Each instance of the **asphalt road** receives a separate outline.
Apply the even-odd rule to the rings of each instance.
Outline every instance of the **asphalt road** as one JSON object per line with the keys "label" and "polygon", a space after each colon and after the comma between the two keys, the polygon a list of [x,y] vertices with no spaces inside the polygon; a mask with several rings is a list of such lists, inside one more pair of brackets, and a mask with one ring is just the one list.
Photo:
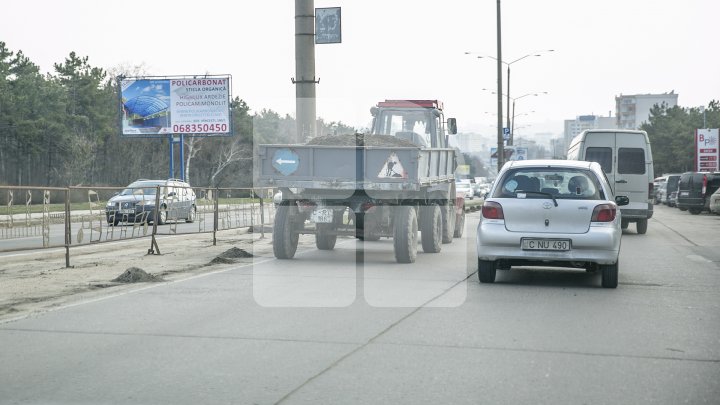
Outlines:
{"label": "asphalt road", "polygon": [[329,403],[475,404],[480,403],[575,404],[718,403],[720,390],[720,216],[695,216],[662,206],[657,208],[646,235],[637,235],[633,226],[623,235],[619,286],[616,290],[600,289],[598,275],[572,270],[514,270],[499,273],[495,285],[478,284],[475,273],[474,234],[478,214],[469,214],[465,238],[444,246],[440,254],[419,254],[415,265],[395,264],[390,240],[364,243],[346,239],[333,251],[303,251],[290,262],[264,258],[252,265],[176,282],[149,286],[139,291],[75,305],[0,326],[0,403],[30,403],[307,404]]}

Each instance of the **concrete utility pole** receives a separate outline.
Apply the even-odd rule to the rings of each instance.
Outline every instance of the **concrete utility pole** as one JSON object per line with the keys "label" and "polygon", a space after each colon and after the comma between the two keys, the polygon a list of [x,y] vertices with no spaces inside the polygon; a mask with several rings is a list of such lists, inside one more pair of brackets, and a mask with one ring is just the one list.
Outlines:
{"label": "concrete utility pole", "polygon": [[504,163],[504,147],[503,130],[502,97],[502,63],[501,40],[501,1],[497,0],[497,81],[497,100],[498,104],[497,121],[497,162],[498,174]]}
{"label": "concrete utility pole", "polygon": [[304,143],[307,139],[316,135],[316,94],[315,65],[314,0],[295,0],[295,50],[296,76],[291,80],[296,87],[296,107],[297,143]]}

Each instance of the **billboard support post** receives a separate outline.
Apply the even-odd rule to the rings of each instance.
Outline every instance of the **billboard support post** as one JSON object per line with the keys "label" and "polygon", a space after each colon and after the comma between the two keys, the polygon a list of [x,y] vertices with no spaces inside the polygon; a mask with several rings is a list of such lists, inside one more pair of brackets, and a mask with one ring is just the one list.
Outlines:
{"label": "billboard support post", "polygon": [[168,134],[169,148],[169,174],[168,178],[173,178],[174,176],[174,139],[172,134]]}

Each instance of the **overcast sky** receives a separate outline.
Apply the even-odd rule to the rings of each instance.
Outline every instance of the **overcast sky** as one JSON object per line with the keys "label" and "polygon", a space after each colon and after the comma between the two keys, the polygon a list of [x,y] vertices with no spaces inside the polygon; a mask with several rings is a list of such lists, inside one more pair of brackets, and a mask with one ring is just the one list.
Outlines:
{"label": "overcast sky", "polygon": [[[554,49],[538,57],[529,57],[511,65],[511,97],[543,91],[548,95],[522,97],[516,101],[516,127],[529,126],[516,132],[528,137],[535,132],[563,133],[563,120],[586,114],[613,115],[615,95],[675,92],[682,107],[696,107],[720,98],[720,3],[716,0],[503,0],[502,5],[502,59],[509,62],[536,51]],[[46,73],[52,71],[52,64],[60,62],[72,51],[89,58],[89,64],[111,70],[121,66],[143,65],[147,75],[232,74],[232,94],[245,100],[254,112],[266,108],[294,116],[294,87],[289,79],[294,76],[294,0],[230,1],[147,0],[139,1],[55,0],[3,2],[0,38],[13,51],[21,50]],[[316,45],[318,115],[328,121],[341,121],[360,128],[370,123],[369,107],[385,98],[430,98],[444,101],[447,115],[457,117],[460,132],[495,133],[497,98],[483,88],[497,89],[495,61],[476,55],[496,55],[496,0],[315,0],[315,7],[342,7],[342,44]]]}

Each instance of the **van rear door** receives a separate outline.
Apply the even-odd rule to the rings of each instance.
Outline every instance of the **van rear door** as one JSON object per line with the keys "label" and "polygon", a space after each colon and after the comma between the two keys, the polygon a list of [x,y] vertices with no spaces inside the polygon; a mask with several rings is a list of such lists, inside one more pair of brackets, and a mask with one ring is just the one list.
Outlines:
{"label": "van rear door", "polygon": [[585,143],[584,160],[597,162],[601,165],[609,180],[615,195],[624,195],[629,197],[630,205],[622,207],[624,212],[637,212],[641,210],[646,216],[651,202],[648,186],[652,183],[653,173],[649,173],[651,159],[649,146],[643,133],[604,132],[592,132],[586,135]]}

